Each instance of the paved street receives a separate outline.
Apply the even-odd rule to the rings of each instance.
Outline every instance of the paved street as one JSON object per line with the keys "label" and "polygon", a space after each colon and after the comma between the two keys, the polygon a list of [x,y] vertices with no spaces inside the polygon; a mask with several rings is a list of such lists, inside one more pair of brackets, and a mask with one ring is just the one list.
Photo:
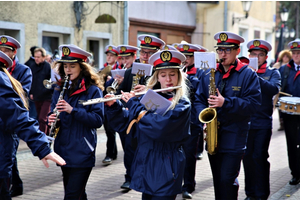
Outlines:
{"label": "paved street", "polygon": [[[40,200],[59,199],[63,199],[63,195],[62,174],[60,168],[51,162],[49,169],[45,168],[42,163],[38,158],[33,156],[24,142],[21,142],[18,154],[18,164],[21,177],[24,183],[24,195],[13,198],[13,200],[24,199],[32,200],[36,199]],[[136,200],[141,199],[141,194],[132,190],[126,193],[122,192],[120,186],[124,181],[124,174],[125,170],[123,164],[123,154],[121,144],[119,138],[117,139],[119,152],[118,159],[114,161],[112,165],[106,166],[102,166],[102,159],[104,158],[106,149],[106,136],[101,127],[98,132],[98,140],[96,165],[92,172],[87,185],[87,191],[88,199],[93,200],[126,200],[131,199]],[[274,114],[274,125],[273,134],[269,150],[270,154],[271,172],[270,174],[271,188],[270,200],[286,199],[300,199],[300,193],[298,189],[300,185],[294,186],[287,184],[291,177],[288,167],[285,136],[283,131],[278,132],[278,117],[277,110]],[[203,160],[197,161],[196,183],[197,183],[195,192],[193,194],[193,199],[198,200],[210,200],[214,198],[212,177],[206,151]],[[239,193],[239,199],[245,199],[244,188],[244,174],[243,169],[241,167],[239,179],[240,186]],[[180,194],[176,199],[182,199]]]}

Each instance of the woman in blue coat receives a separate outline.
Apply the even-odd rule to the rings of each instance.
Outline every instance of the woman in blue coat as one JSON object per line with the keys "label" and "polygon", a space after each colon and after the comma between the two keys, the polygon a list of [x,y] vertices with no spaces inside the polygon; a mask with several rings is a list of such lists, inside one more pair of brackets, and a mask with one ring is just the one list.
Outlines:
{"label": "woman in blue coat", "polygon": [[38,129],[38,122],[29,117],[28,106],[25,100],[25,94],[20,83],[10,75],[6,68],[11,67],[12,65],[12,60],[0,50],[0,103],[1,101],[0,110],[0,150],[1,154],[0,159],[0,199],[5,199],[9,200],[11,199],[9,191],[11,172],[12,174],[13,159],[13,155],[16,150],[14,138],[18,136],[27,143],[34,155],[40,157],[47,168],[49,166],[46,160],[50,159],[60,165],[64,165],[65,161],[50,150],[46,135]]}
{"label": "woman in blue coat", "polygon": [[[181,88],[168,90],[159,94],[172,102],[171,106],[163,116],[147,109],[133,93],[123,93],[122,99],[126,102],[126,106],[128,110],[123,107],[120,101],[113,100],[106,103],[108,118],[116,125],[115,129],[119,132],[126,130],[133,136],[137,138],[137,147],[131,169],[131,181],[130,188],[142,192],[142,200],[166,200],[170,199],[174,200],[177,194],[181,193],[181,189],[185,162],[185,155],[182,146],[183,142],[190,136],[189,129],[191,106],[186,94],[185,78],[180,70],[180,63],[185,60],[185,56],[180,52],[168,50],[170,51],[161,51],[154,54],[149,58],[149,63],[154,66],[155,71],[153,75],[149,80],[147,87],[149,89],[158,89],[176,86],[182,86]],[[131,121],[137,119],[139,119],[132,127]]]}
{"label": "woman in blue coat", "polygon": [[[59,128],[54,144],[54,151],[67,161],[67,165],[61,167],[63,175],[63,179],[65,194],[64,199],[87,199],[85,188],[92,169],[95,165],[95,155],[97,140],[97,129],[102,126],[104,116],[103,111],[103,103],[86,106],[81,105],[79,100],[87,100],[102,97],[103,83],[101,83],[99,77],[85,61],[91,54],[74,45],[62,45],[58,48],[63,52],[62,58],[53,64],[58,66],[58,72],[61,77],[69,76],[70,83],[68,88],[62,92],[62,88],[54,91],[51,107],[51,112],[56,108],[60,113],[59,118],[61,119],[57,125]],[[53,123],[57,113],[50,113],[48,120],[49,124]],[[64,93],[64,98],[58,99],[61,93]],[[64,79],[58,82],[63,83]]]}

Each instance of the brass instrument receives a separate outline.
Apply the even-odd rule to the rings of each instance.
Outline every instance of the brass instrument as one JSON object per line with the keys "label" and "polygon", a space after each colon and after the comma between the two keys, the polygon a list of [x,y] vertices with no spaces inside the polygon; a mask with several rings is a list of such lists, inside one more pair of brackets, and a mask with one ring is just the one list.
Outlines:
{"label": "brass instrument", "polygon": [[[108,94],[113,94],[117,93],[117,90],[119,86],[118,80],[116,79],[114,79],[114,82],[110,85],[112,86],[107,87],[106,90]],[[125,63],[122,69],[125,69],[126,65]]]}
{"label": "brass instrument", "polygon": [[[139,83],[139,79],[140,81],[141,77],[145,76],[145,74],[144,70],[139,70],[136,75],[133,76],[132,83],[131,91],[134,91],[134,87],[138,85]],[[145,64],[145,61],[142,61],[143,64]]]}
{"label": "brass instrument", "polygon": [[[206,129],[206,136],[205,141],[206,139],[208,154],[213,155],[217,153],[218,136],[217,131],[218,127],[217,114],[216,108],[211,108],[209,107],[204,109],[200,112],[199,117],[200,122],[207,124]],[[209,90],[209,95],[216,95],[217,89],[216,90],[215,77],[215,69],[211,68],[209,81],[210,79]],[[220,63],[224,61],[221,59],[216,61]]]}
{"label": "brass instrument", "polygon": [[51,81],[51,77],[49,80],[45,79],[44,81],[43,79],[43,84],[46,89],[51,89],[53,84],[54,84],[58,83],[54,81]]}
{"label": "brass instrument", "polygon": [[[114,100],[118,100],[122,98],[122,95],[116,95],[116,96],[109,98],[98,98],[92,99],[85,101],[80,101],[79,104],[83,104],[83,106],[94,104],[106,102]],[[171,87],[159,89],[152,90],[155,92],[161,92],[170,90],[175,89],[181,88],[181,86],[173,86],[175,87]],[[136,96],[139,96],[144,94],[148,91],[142,91],[144,92],[135,93]]]}
{"label": "brass instrument", "polygon": [[[55,109],[53,111],[54,115],[55,113],[56,115],[55,121],[51,123],[51,126],[49,136],[52,138],[56,138],[57,134],[59,130],[59,127],[56,127],[57,122],[59,118],[60,113],[55,106]],[[67,87],[67,83],[69,82],[70,75],[66,75],[64,79],[64,83],[62,91],[61,91],[57,102],[58,102],[63,99],[65,91]]]}

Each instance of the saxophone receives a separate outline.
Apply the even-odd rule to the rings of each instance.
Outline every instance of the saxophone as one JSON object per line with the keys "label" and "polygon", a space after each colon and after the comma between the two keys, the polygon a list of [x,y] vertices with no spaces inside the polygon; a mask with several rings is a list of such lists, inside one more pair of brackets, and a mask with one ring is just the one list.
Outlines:
{"label": "saxophone", "polygon": [[[218,136],[217,131],[218,125],[216,108],[209,108],[209,107],[204,109],[200,112],[199,117],[200,122],[204,123],[207,125],[206,130],[206,136],[205,141],[206,139],[208,154],[213,155],[217,153]],[[215,69],[211,68],[209,81],[210,79],[209,90],[209,95],[216,95],[217,89],[216,91],[215,76]],[[220,60],[216,62],[221,62],[224,60],[220,59]]]}
{"label": "saxophone", "polygon": [[[56,107],[55,108],[53,111],[54,115],[55,113],[56,115],[55,121],[51,123],[51,126],[49,136],[52,138],[56,138],[57,134],[59,130],[59,127],[56,127],[57,122],[59,118],[60,113]],[[66,75],[64,79],[64,83],[62,91],[60,93],[57,103],[64,98],[64,94],[67,87],[67,83],[69,82],[70,75]]]}

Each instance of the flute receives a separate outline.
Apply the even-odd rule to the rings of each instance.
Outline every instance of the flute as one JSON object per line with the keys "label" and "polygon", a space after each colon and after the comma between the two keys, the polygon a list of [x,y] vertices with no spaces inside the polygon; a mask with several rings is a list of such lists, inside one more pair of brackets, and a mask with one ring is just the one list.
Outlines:
{"label": "flute", "polygon": [[[113,100],[119,100],[121,99],[123,95],[116,95],[116,96],[109,98],[98,98],[92,99],[85,101],[80,100],[79,104],[83,104],[83,106],[94,104],[106,102]],[[175,89],[181,88],[181,86],[173,86],[175,87],[170,87],[159,89],[152,90],[155,92],[161,92],[170,90]],[[139,96],[144,94],[148,91],[142,91],[144,92],[135,93],[136,96]]]}

